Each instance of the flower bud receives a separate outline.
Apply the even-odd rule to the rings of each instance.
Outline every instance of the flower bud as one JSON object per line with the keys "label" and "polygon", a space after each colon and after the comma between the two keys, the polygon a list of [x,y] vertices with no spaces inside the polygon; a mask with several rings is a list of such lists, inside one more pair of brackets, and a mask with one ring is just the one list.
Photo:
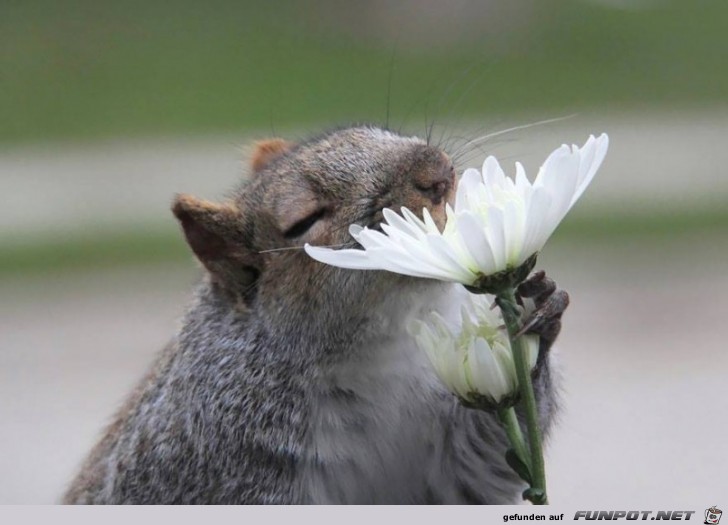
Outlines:
{"label": "flower bud", "polygon": [[[440,380],[466,405],[486,409],[513,405],[517,399],[518,383],[515,366],[508,336],[503,327],[503,320],[498,311],[491,309],[491,302],[485,295],[469,295],[462,307],[459,324],[450,323],[436,312],[431,312],[427,318],[413,321],[408,328],[419,347],[426,352]],[[524,335],[523,339],[528,349],[527,353],[529,369],[534,367],[537,359],[539,342],[536,335]]]}

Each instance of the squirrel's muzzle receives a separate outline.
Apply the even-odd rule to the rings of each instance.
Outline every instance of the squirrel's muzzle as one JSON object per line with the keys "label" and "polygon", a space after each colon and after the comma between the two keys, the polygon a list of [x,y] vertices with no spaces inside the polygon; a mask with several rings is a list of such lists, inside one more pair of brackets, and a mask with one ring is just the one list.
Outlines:
{"label": "squirrel's muzzle", "polygon": [[455,172],[453,164],[447,155],[440,151],[429,149],[423,152],[424,161],[420,165],[414,174],[413,181],[414,188],[423,196],[430,200],[433,205],[437,206],[443,204],[444,201],[448,201],[456,182]]}

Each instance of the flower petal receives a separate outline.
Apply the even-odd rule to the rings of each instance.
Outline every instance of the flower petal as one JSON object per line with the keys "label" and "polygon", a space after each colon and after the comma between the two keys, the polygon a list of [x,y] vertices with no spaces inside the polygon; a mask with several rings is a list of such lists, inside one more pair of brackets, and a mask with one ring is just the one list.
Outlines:
{"label": "flower petal", "polygon": [[451,245],[440,235],[432,234],[428,234],[427,241],[433,256],[446,263],[448,268],[459,275],[459,282],[466,284],[471,284],[477,276],[477,274],[462,264],[458,258]]}
{"label": "flower petal", "polygon": [[455,212],[458,213],[464,209],[468,208],[470,198],[477,195],[478,187],[483,184],[483,179],[481,174],[475,169],[470,168],[465,170],[458,182],[458,188],[456,194]]}
{"label": "flower petal", "polygon": [[494,207],[490,207],[487,212],[487,216],[486,235],[488,239],[496,265],[497,271],[506,269],[506,247],[504,234],[503,213],[501,209]]}
{"label": "flower petal", "polygon": [[519,260],[523,246],[524,236],[524,214],[518,207],[515,201],[508,201],[503,210],[503,230],[505,246],[506,266],[513,267],[520,265],[525,259]]}
{"label": "flower petal", "polygon": [[351,249],[337,250],[321,247],[316,247],[306,244],[304,249],[308,255],[319,262],[343,268],[359,270],[365,270],[378,269],[365,250]]}
{"label": "flower petal", "polygon": [[365,228],[357,224],[351,224],[349,227],[349,233],[355,240],[359,241],[358,236],[359,238],[359,235]]}
{"label": "flower petal", "polygon": [[446,281],[459,282],[457,272],[447,268],[433,266],[427,262],[407,256],[403,256],[390,249],[378,247],[367,250],[370,256],[372,263],[373,269],[379,269],[416,277],[435,279]]}
{"label": "flower petal", "polygon": [[483,166],[483,181],[487,189],[497,187],[504,187],[506,184],[506,177],[497,159],[493,156],[488,156],[485,160]]}
{"label": "flower petal", "polygon": [[426,226],[428,233],[441,233],[438,227],[434,221],[428,209],[423,207],[423,214],[424,222]]}
{"label": "flower petal", "polygon": [[354,238],[366,249],[369,249],[373,247],[388,247],[399,246],[395,243],[393,243],[392,239],[383,233],[372,229],[365,228],[358,233],[358,237]]}
{"label": "flower petal", "polygon": [[476,263],[480,272],[487,275],[496,272],[497,268],[491,246],[488,241],[483,224],[473,213],[466,211],[460,216],[457,222],[458,231],[463,244]]}
{"label": "flower petal", "polygon": [[490,346],[484,339],[479,337],[473,343],[474,366],[479,370],[476,375],[477,379],[476,385],[479,392],[490,396],[497,402],[501,400],[504,396],[511,392],[511,387],[510,382],[505,375],[500,363],[496,359]]}
{"label": "flower petal", "polygon": [[392,227],[416,239],[421,239],[426,230],[423,222],[418,220],[417,222],[410,220],[405,220],[404,218],[388,208],[384,208],[382,211],[384,219]]}
{"label": "flower petal", "polygon": [[609,144],[609,137],[603,132],[596,140],[592,135],[585,145],[584,149],[590,148],[587,152],[582,153],[582,159],[580,165],[580,173],[578,185],[573,195],[570,207],[579,199],[592,180],[603,161],[606,155]]}
{"label": "flower petal", "polygon": [[535,253],[540,251],[548,238],[549,232],[544,235],[544,231],[545,218],[551,205],[551,198],[548,191],[545,188],[541,187],[535,189],[531,198],[530,205],[526,212],[526,221],[524,237],[521,256],[526,259]]}

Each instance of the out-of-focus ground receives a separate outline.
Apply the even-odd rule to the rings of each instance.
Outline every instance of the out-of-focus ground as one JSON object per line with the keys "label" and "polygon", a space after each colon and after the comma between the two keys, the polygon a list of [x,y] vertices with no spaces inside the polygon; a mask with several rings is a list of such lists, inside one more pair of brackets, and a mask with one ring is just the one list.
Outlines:
{"label": "out-of-focus ground", "polygon": [[[680,115],[589,116],[513,134],[514,141],[486,143],[486,149],[504,158],[514,156],[533,168],[561,141],[583,142],[587,132],[609,131],[613,143],[604,168],[565,226],[586,217],[632,214],[635,232],[557,235],[538,263],[573,295],[558,348],[564,372],[563,412],[548,450],[548,470],[552,502],[582,506],[615,504],[648,508],[651,502],[680,501],[715,503],[726,495],[728,386],[725,381],[728,356],[724,342],[728,297],[728,232],[723,224],[698,224],[685,231],[640,234],[640,212],[690,209],[721,208],[728,191],[725,169],[728,151],[723,144],[728,128],[728,115],[719,112]],[[176,328],[198,270],[187,255],[156,264],[58,269],[48,266],[42,274],[0,273],[0,503],[50,503],[56,500],[113,412]],[[157,224],[172,237],[176,229],[167,208],[174,191],[188,191],[207,197],[221,196],[239,176],[241,155],[237,138],[198,141],[115,143],[83,148],[26,149],[0,153],[0,190],[11,204],[0,209],[0,237],[14,243],[40,236],[61,237],[76,230],[118,228],[135,231]]]}
{"label": "out-of-focus ground", "polygon": [[[242,163],[252,141],[266,136],[265,132],[250,136],[227,136],[194,140],[145,140],[105,142],[91,147],[70,145],[28,146],[0,152],[0,191],[5,197],[0,213],[0,239],[47,236],[106,228],[127,228],[142,225],[172,225],[171,214],[167,213],[174,192],[186,192],[210,198],[220,197],[238,181],[243,170]],[[616,206],[621,211],[655,212],[671,207],[681,210],[700,204],[718,204],[728,193],[728,149],[724,146],[728,129],[728,111],[727,107],[707,111],[612,114],[581,114],[565,120],[501,134],[474,146],[460,149],[469,139],[535,123],[532,119],[507,120],[486,118],[469,126],[443,124],[434,131],[432,140],[455,154],[460,168],[479,165],[486,154],[495,154],[511,172],[516,159],[523,162],[532,175],[548,153],[563,142],[583,143],[590,133],[608,132],[611,138],[610,151],[605,166],[609,176],[598,177],[580,205],[581,210],[608,212]],[[298,131],[283,134],[284,138],[300,139],[306,134]],[[411,134],[425,136],[422,126],[408,129]]]}
{"label": "out-of-focus ground", "polygon": [[[548,455],[549,480],[553,502],[597,508],[625,506],[632,508],[676,502],[694,502],[724,497],[728,489],[726,444],[728,397],[725,368],[728,364],[724,318],[728,309],[728,279],[724,273],[728,247],[728,235],[683,237],[661,245],[640,240],[624,243],[612,243],[583,250],[577,246],[557,252],[558,244],[543,257],[541,266],[551,273],[571,293],[572,305],[566,315],[559,343],[564,375],[563,414],[554,432]],[[696,259],[700,259],[700,271],[696,271]]]}
{"label": "out-of-focus ground", "polygon": [[[22,244],[38,239],[49,240],[74,233],[113,230],[133,230],[155,227],[174,234],[175,226],[168,210],[174,193],[190,193],[209,198],[220,198],[239,181],[244,170],[243,162],[253,140],[267,136],[262,133],[200,139],[112,141],[82,146],[67,144],[47,146],[27,146],[0,152],[0,193],[5,197],[0,212],[0,240]],[[507,120],[487,118],[478,123],[442,125],[435,129],[432,140],[454,154],[459,169],[480,165],[486,154],[496,155],[511,174],[515,160],[523,162],[532,177],[547,154],[563,142],[582,144],[589,135],[607,131],[612,139],[604,170],[609,174],[597,178],[575,211],[581,215],[677,213],[703,207],[723,209],[728,190],[728,148],[724,147],[728,128],[728,107],[706,111],[617,114],[581,114],[561,121],[503,133],[510,128],[537,123],[534,119]],[[320,128],[282,133],[283,137],[295,140],[320,132]],[[498,135],[471,147],[463,146],[468,140],[490,134]],[[426,130],[412,126],[405,131],[424,137]]]}

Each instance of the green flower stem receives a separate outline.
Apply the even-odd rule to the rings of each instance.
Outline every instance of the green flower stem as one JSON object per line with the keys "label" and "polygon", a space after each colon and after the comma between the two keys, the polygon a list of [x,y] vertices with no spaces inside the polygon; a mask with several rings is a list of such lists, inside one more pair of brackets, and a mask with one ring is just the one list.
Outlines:
{"label": "green flower stem", "polygon": [[514,407],[498,408],[498,415],[504,427],[510,443],[519,459],[531,470],[531,461],[519,423],[516,414]]}
{"label": "green flower stem", "polygon": [[531,378],[530,367],[528,366],[527,347],[523,342],[522,338],[516,336],[520,328],[519,323],[519,315],[513,287],[500,292],[497,298],[509,336],[519,385],[521,400],[524,404],[530,453],[531,460],[530,462],[532,479],[531,490],[526,492],[524,496],[535,504],[547,504],[545,469],[542,446],[542,440],[535,395]]}

